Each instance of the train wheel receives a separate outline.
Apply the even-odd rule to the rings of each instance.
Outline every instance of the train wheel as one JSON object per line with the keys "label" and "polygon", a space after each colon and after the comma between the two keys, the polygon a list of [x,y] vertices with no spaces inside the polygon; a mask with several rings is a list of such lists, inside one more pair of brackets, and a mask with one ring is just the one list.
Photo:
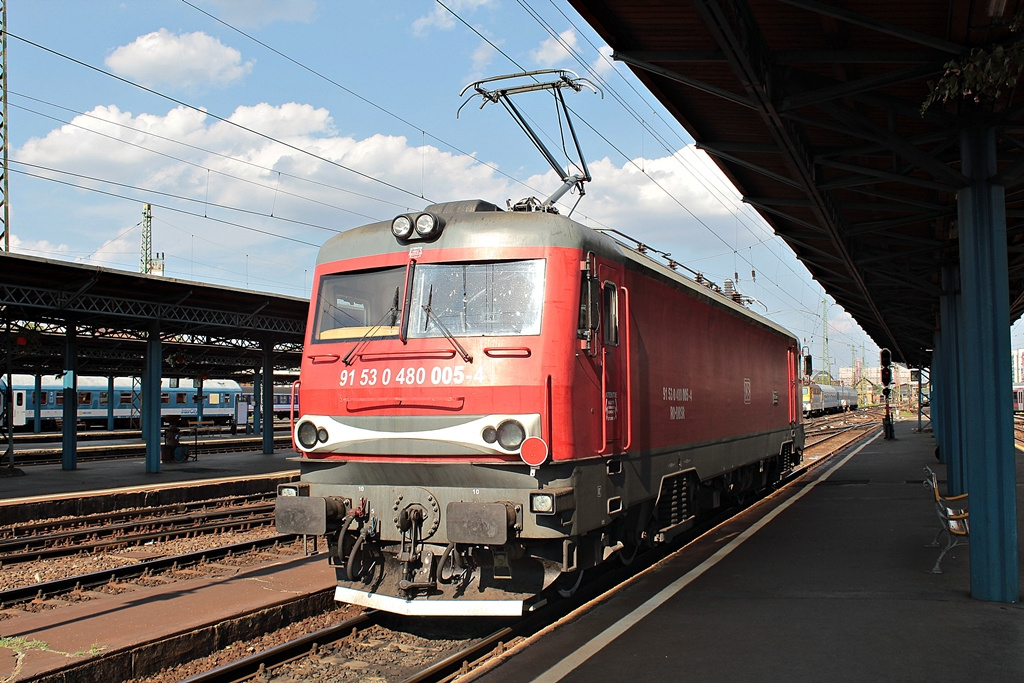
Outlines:
{"label": "train wheel", "polygon": [[620,561],[624,566],[628,566],[632,564],[638,554],[640,546],[639,543],[631,543],[625,546],[617,552]]}
{"label": "train wheel", "polygon": [[573,572],[563,573],[556,581],[556,588],[559,595],[564,598],[569,598],[574,594],[581,584],[584,573],[584,570],[580,569]]}

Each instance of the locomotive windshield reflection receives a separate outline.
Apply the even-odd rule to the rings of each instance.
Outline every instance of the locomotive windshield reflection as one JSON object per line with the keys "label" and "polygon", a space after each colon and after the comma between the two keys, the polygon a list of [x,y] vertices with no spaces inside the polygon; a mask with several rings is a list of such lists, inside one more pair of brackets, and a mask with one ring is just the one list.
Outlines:
{"label": "locomotive windshield reflection", "polygon": [[[416,264],[413,274],[411,305],[407,321],[409,338],[445,337],[445,330],[456,336],[501,336],[536,335],[540,333],[544,292],[545,262],[541,259],[518,261],[458,263],[454,264]],[[315,341],[335,341],[398,336],[406,297],[404,292],[405,268],[389,268],[380,270],[337,274],[322,277],[318,300]]]}
{"label": "locomotive windshield reflection", "polygon": [[390,268],[381,270],[344,273],[325,276],[321,278],[314,341],[331,341],[357,339],[368,337],[397,337],[399,332],[401,296],[405,275],[405,268]]}
{"label": "locomotive windshield reflection", "polygon": [[414,276],[413,305],[409,313],[409,338],[442,337],[444,327],[456,336],[497,336],[536,335],[540,333],[544,286],[544,260],[532,260],[489,263],[433,264],[417,266]]}

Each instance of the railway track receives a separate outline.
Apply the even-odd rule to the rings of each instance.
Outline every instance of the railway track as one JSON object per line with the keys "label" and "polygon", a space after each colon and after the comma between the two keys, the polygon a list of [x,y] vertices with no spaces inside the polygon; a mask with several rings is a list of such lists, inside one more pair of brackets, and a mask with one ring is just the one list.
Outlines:
{"label": "railway track", "polygon": [[280,548],[284,545],[297,542],[296,537],[291,535],[276,535],[266,538],[241,542],[194,552],[151,559],[129,565],[97,571],[0,591],[0,608],[26,603],[31,601],[55,598],[76,591],[95,589],[113,582],[126,581],[155,574],[160,572],[185,568],[244,554]]}
{"label": "railway track", "polygon": [[0,564],[6,565],[80,553],[117,549],[170,538],[250,529],[274,524],[274,497],[272,492],[231,498],[163,506],[151,509],[105,513],[76,518],[14,525],[0,529]]}
{"label": "railway track", "polygon": [[508,640],[517,637],[517,629],[509,624],[490,627],[479,623],[461,624],[453,629],[463,633],[440,639],[403,631],[387,624],[395,618],[371,609],[354,617],[184,680],[188,683],[233,683],[281,673],[293,680],[314,678],[319,664],[344,660],[366,664],[376,670],[373,680],[401,680],[407,683],[423,683],[445,679],[501,649]]}

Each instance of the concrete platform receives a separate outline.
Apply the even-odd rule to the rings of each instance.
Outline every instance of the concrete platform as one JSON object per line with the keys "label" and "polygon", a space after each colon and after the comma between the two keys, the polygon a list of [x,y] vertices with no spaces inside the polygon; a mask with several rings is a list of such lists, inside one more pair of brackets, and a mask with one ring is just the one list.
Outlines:
{"label": "concrete platform", "polygon": [[[334,572],[320,556],[290,558],[253,568],[237,569],[222,577],[185,579],[154,588],[140,588],[118,595],[96,594],[95,599],[36,613],[10,611],[0,617],[0,681],[54,680],[67,681],[113,681],[130,680],[155,673],[158,669],[180,661],[181,653],[204,654],[225,646],[247,627],[247,621],[272,624],[306,616],[302,611],[311,607],[289,605],[296,595],[319,591],[324,595],[316,603],[325,606],[333,601]],[[161,647],[143,652],[137,645],[158,642]],[[237,615],[260,613],[260,617]]]}
{"label": "concrete platform", "polygon": [[161,463],[161,473],[146,473],[144,458],[79,462],[76,470],[62,470],[59,465],[46,465],[19,467],[25,476],[0,476],[0,505],[19,499],[43,496],[53,498],[115,488],[164,486],[187,481],[206,479],[233,478],[298,470],[298,465],[287,460],[298,455],[290,449],[278,449],[271,455],[256,451],[201,454],[197,460],[178,463]]}
{"label": "concrete platform", "polygon": [[[124,680],[150,674],[175,653],[221,648],[246,627],[247,617],[232,619],[242,611],[262,612],[269,623],[305,616],[306,605],[287,605],[294,595],[317,591],[325,592],[318,604],[333,604],[334,571],[321,554],[310,557],[296,557],[253,568],[234,569],[219,577],[187,579],[151,588],[140,588],[118,595],[92,594],[94,599],[30,614],[15,609],[0,612],[0,681],[45,680],[81,681]],[[0,521],[11,520],[29,511],[31,518],[67,513],[69,507],[87,508],[89,500],[113,492],[118,499],[140,498],[155,504],[189,486],[224,489],[224,483],[250,477],[283,478],[297,473],[297,466],[286,459],[296,454],[289,449],[269,454],[254,452],[202,454],[197,461],[163,464],[161,473],[146,473],[144,458],[82,462],[76,470],[63,471],[59,466],[24,467],[24,476],[0,478]],[[135,644],[161,642],[157,651],[144,653]]]}
{"label": "concrete platform", "polygon": [[[541,634],[505,658],[503,663],[477,679],[490,682],[632,680],[667,681],[849,681],[1024,680],[1024,606],[977,601],[970,597],[968,547],[955,547],[942,562],[943,574],[929,574],[940,549],[928,547],[939,527],[930,494],[922,485],[924,465],[930,465],[944,481],[945,468],[936,461],[931,433],[916,433],[917,421],[896,423],[896,441],[883,441],[880,436],[853,454],[817,470],[803,484],[763,502],[632,581],[622,592],[595,608]],[[1024,495],[1021,461],[1018,457],[1018,510]]]}

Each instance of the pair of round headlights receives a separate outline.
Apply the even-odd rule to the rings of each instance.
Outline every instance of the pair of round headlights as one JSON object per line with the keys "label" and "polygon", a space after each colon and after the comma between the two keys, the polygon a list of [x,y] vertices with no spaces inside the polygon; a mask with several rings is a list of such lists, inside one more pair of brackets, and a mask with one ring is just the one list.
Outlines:
{"label": "pair of round headlights", "polygon": [[497,442],[502,448],[509,451],[513,451],[519,448],[522,444],[526,437],[526,431],[522,424],[518,421],[509,419],[502,422],[496,428],[488,426],[483,430],[482,437],[485,442],[489,443],[493,443]]}
{"label": "pair of round headlights", "polygon": [[391,229],[393,234],[400,239],[410,239],[414,233],[421,238],[429,238],[439,234],[442,226],[441,220],[433,214],[425,212],[415,216],[409,215],[399,215],[392,222]]}
{"label": "pair of round headlights", "polygon": [[307,449],[314,447],[318,441],[324,443],[328,440],[328,434],[325,428],[318,428],[312,422],[306,421],[302,421],[299,425],[296,431],[296,437],[300,445]]}

